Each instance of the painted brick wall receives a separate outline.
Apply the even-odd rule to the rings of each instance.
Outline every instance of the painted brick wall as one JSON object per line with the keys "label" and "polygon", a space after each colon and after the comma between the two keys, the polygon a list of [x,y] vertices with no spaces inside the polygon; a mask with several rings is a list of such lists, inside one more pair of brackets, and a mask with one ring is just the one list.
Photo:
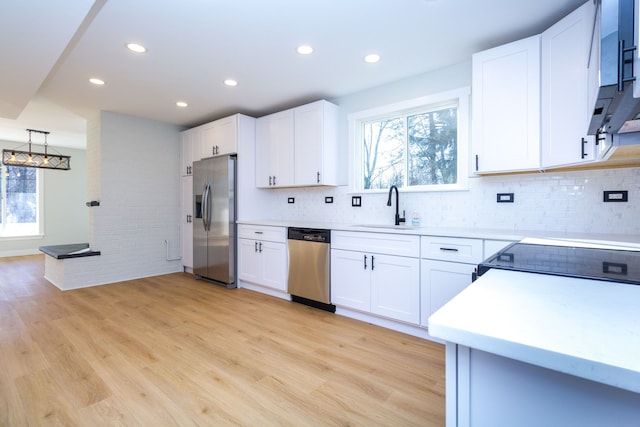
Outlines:
{"label": "painted brick wall", "polygon": [[[174,248],[179,248],[179,128],[172,125],[120,114],[103,112],[89,120],[87,153],[88,169],[88,191],[90,200],[100,200],[100,207],[90,208],[90,242],[92,249],[101,251],[102,256],[82,258],[83,270],[74,272],[71,286],[65,282],[65,288],[88,286],[181,271],[181,260],[168,261],[165,240]],[[171,251],[170,258],[175,257],[175,251]]]}

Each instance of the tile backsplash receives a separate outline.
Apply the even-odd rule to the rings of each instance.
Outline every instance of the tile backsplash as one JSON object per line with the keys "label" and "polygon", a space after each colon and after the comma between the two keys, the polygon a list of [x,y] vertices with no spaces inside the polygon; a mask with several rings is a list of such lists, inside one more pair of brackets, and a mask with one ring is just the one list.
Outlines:
{"label": "tile backsplash", "polygon": [[[640,168],[619,168],[615,169],[476,177],[469,179],[469,191],[430,192],[400,192],[400,211],[404,210],[409,224],[414,212],[418,213],[422,225],[430,226],[496,229],[627,234],[640,234]],[[393,223],[395,211],[395,199],[392,207],[386,206],[388,193],[362,194],[362,207],[351,207],[352,192],[346,187],[314,187],[265,190],[271,192],[271,218],[281,220],[357,223]],[[603,191],[628,190],[628,202],[603,202]],[[514,193],[514,203],[497,203],[496,198],[497,193]],[[333,203],[324,203],[327,196],[333,197]],[[287,203],[290,197],[295,197],[295,204]]]}

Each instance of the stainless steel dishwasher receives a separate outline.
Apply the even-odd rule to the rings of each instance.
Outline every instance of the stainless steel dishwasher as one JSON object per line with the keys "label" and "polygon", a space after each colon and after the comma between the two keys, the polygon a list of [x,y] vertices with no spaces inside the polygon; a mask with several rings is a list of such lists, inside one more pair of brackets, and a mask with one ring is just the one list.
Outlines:
{"label": "stainless steel dishwasher", "polygon": [[288,228],[288,252],[289,260],[288,283],[288,292],[291,296],[293,301],[335,313],[335,306],[331,304],[330,291],[330,230],[306,228]]}

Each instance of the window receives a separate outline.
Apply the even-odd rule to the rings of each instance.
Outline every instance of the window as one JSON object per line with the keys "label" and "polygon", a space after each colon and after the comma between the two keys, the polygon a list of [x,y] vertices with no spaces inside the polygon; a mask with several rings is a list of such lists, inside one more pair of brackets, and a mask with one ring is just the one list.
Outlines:
{"label": "window", "polygon": [[40,219],[39,172],[37,168],[1,165],[0,170],[0,236],[27,236],[40,234]]}
{"label": "window", "polygon": [[453,190],[466,188],[468,157],[468,143],[469,89],[459,90],[421,98],[373,110],[357,113],[349,116],[353,159],[353,186],[356,191],[386,190],[394,184],[399,188],[427,191],[432,190]]}

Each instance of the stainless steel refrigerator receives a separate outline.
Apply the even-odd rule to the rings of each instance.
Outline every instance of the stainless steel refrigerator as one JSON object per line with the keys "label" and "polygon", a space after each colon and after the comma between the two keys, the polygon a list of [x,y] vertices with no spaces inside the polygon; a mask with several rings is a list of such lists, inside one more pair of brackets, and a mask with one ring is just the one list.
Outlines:
{"label": "stainless steel refrigerator", "polygon": [[205,279],[232,288],[236,288],[236,199],[235,195],[236,181],[236,155],[229,155],[204,159],[193,163],[194,208],[195,218],[193,229],[193,267],[194,275],[199,279]]}

